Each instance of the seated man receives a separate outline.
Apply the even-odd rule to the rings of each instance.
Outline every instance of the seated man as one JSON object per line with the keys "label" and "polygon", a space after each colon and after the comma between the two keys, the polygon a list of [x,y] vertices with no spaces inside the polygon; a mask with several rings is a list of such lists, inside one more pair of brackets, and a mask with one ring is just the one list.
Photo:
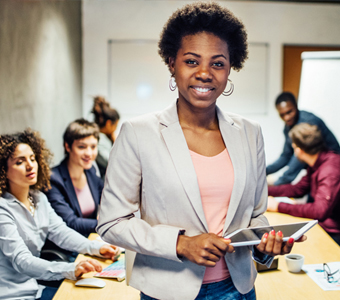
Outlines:
{"label": "seated man", "polygon": [[337,153],[340,153],[340,147],[338,141],[322,120],[313,114],[302,110],[298,110],[296,100],[293,94],[288,92],[282,92],[275,101],[276,108],[281,118],[285,123],[284,131],[285,138],[285,142],[282,154],[280,156],[275,162],[267,166],[266,171],[267,175],[274,173],[286,166],[288,166],[288,170],[273,184],[276,185],[290,183],[294,180],[301,170],[307,167],[307,165],[299,161],[294,155],[294,153],[288,133],[296,124],[305,123],[316,125],[320,130],[327,148]]}
{"label": "seated man", "polygon": [[279,203],[273,197],[269,197],[268,202],[268,211],[277,211],[295,216],[313,219],[317,219],[325,231],[340,245],[340,155],[330,151],[325,150],[321,132],[316,126],[305,123],[302,123],[295,126],[288,134],[292,140],[292,145],[296,157],[301,161],[308,165],[307,174],[296,185],[288,184],[277,186],[269,186],[268,191],[269,196],[301,197],[309,193],[312,199],[312,203],[300,204]]}

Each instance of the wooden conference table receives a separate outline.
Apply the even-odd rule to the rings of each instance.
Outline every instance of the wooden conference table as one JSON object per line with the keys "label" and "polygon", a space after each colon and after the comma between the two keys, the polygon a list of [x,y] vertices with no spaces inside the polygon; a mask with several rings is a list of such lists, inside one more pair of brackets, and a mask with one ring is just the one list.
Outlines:
{"label": "wooden conference table", "polygon": [[[262,272],[258,275],[255,285],[257,297],[258,300],[289,300],[314,299],[323,300],[340,299],[340,291],[324,291],[306,274],[302,271],[296,274],[288,272],[285,262],[284,256],[279,256],[279,263],[278,270]],[[103,279],[106,283],[105,287],[100,289],[80,287],[76,287],[74,281],[65,279],[60,287],[53,300],[74,300],[78,299],[87,300],[110,300],[116,299],[123,300],[139,300],[139,291],[127,285],[125,281],[119,282],[113,279]],[[292,253],[298,253],[305,255],[305,264],[316,264],[320,263],[340,261],[340,248],[318,224],[306,233],[308,240],[302,243],[295,243]],[[298,218],[283,214],[266,212],[266,215],[271,225],[304,221],[307,219]],[[103,268],[112,263],[113,261],[95,258],[102,264]],[[85,255],[79,255],[76,262],[85,259]],[[92,277],[94,273],[89,273],[82,276],[86,278]],[[89,238],[95,238],[94,234]]]}

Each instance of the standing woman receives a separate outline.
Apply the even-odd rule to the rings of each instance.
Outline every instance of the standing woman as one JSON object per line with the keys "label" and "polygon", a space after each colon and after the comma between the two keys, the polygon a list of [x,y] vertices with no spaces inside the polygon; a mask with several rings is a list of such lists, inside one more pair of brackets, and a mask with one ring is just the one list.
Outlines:
{"label": "standing woman", "polygon": [[109,103],[102,96],[98,96],[94,98],[94,103],[92,111],[94,115],[95,119],[95,123],[99,126],[100,132],[100,137],[98,145],[98,155],[96,159],[96,162],[100,172],[101,177],[104,181],[106,170],[110,152],[116,137],[115,134],[120,117],[116,109],[111,108]]}
{"label": "standing woman", "polygon": [[58,215],[61,216],[68,226],[87,237],[90,233],[94,232],[97,225],[97,216],[103,185],[102,181],[97,175],[93,163],[97,155],[97,148],[99,137],[99,129],[97,125],[84,119],[78,119],[68,125],[63,136],[66,157],[60,164],[52,169],[51,182],[51,188],[46,194],[50,203]]}
{"label": "standing woman", "polygon": [[[44,142],[37,133],[28,130],[14,135],[0,135],[0,292],[0,299],[39,299],[41,293],[36,280],[40,279],[45,281],[58,280],[66,278],[75,280],[83,274],[94,271],[100,271],[101,267],[97,261],[91,259],[77,264],[62,262],[50,262],[39,258],[44,243],[48,239],[67,250],[110,258],[114,259],[118,252],[116,247],[96,241],[90,241],[70,228],[57,216],[47,200],[46,196],[38,190],[50,188],[49,177],[50,171],[48,165],[51,153],[44,147]],[[46,287],[42,293],[41,300],[51,299],[56,290],[55,288]]]}
{"label": "standing woman", "polygon": [[[246,33],[242,23],[228,10],[214,3],[200,2],[187,5],[175,12],[164,27],[159,44],[159,53],[169,68],[171,75],[170,88],[179,90],[177,101],[163,111],[136,118],[124,123],[111,153],[103,192],[99,222],[97,229],[104,240],[137,252],[129,284],[141,291],[141,299],[183,300],[198,299],[255,299],[254,283],[256,272],[252,258],[263,264],[270,264],[274,255],[289,253],[293,244],[292,240],[287,244],[282,242],[282,232],[266,233],[257,247],[240,247],[235,250],[223,236],[241,228],[268,225],[267,219],[263,215],[267,205],[267,194],[264,146],[260,125],[235,114],[223,112],[216,106],[216,100],[222,94],[231,94],[229,75],[231,69],[240,70],[247,55]],[[133,216],[139,209],[142,219]]]}

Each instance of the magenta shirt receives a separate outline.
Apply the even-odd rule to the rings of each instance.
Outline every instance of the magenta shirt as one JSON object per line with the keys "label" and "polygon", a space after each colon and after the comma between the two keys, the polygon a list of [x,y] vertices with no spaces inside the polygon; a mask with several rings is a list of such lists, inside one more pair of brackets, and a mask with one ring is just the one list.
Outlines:
{"label": "magenta shirt", "polygon": [[307,167],[307,175],[302,178],[298,183],[294,185],[288,184],[276,186],[270,186],[267,193],[271,196],[301,197],[309,193],[315,202],[298,205],[294,205],[285,203],[280,203],[278,208],[279,212],[289,214],[294,216],[315,219],[317,219],[324,230],[330,233],[340,233],[340,155],[332,152],[321,152],[313,167]]}
{"label": "magenta shirt", "polygon": [[[207,157],[194,152],[190,151],[191,156],[195,169],[198,181],[204,213],[208,226],[209,232],[222,236],[223,229],[230,201],[231,194],[234,182],[234,173],[232,164],[227,149],[226,149],[217,155],[212,157]],[[230,275],[224,258],[221,258],[213,268],[207,267],[204,276],[203,283],[219,282],[231,276]]]}
{"label": "magenta shirt", "polygon": [[89,186],[87,182],[86,182],[85,186],[81,189],[75,188],[76,195],[78,200],[83,217],[86,217],[84,218],[91,216],[95,210],[95,203],[91,192]]}

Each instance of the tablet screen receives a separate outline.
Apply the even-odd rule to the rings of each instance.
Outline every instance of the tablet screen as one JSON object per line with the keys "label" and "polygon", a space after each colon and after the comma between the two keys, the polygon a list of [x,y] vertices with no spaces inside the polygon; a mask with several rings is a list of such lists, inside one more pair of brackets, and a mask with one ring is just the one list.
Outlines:
{"label": "tablet screen", "polygon": [[233,235],[233,234],[227,237],[231,239],[231,243],[235,243],[249,241],[258,241],[262,239],[263,234],[267,232],[268,233],[272,230],[278,231],[282,231],[284,237],[289,237],[291,236],[307,224],[309,223],[307,222],[303,222],[301,223],[297,223],[280,225],[266,226],[265,227],[249,228],[243,229]]}

